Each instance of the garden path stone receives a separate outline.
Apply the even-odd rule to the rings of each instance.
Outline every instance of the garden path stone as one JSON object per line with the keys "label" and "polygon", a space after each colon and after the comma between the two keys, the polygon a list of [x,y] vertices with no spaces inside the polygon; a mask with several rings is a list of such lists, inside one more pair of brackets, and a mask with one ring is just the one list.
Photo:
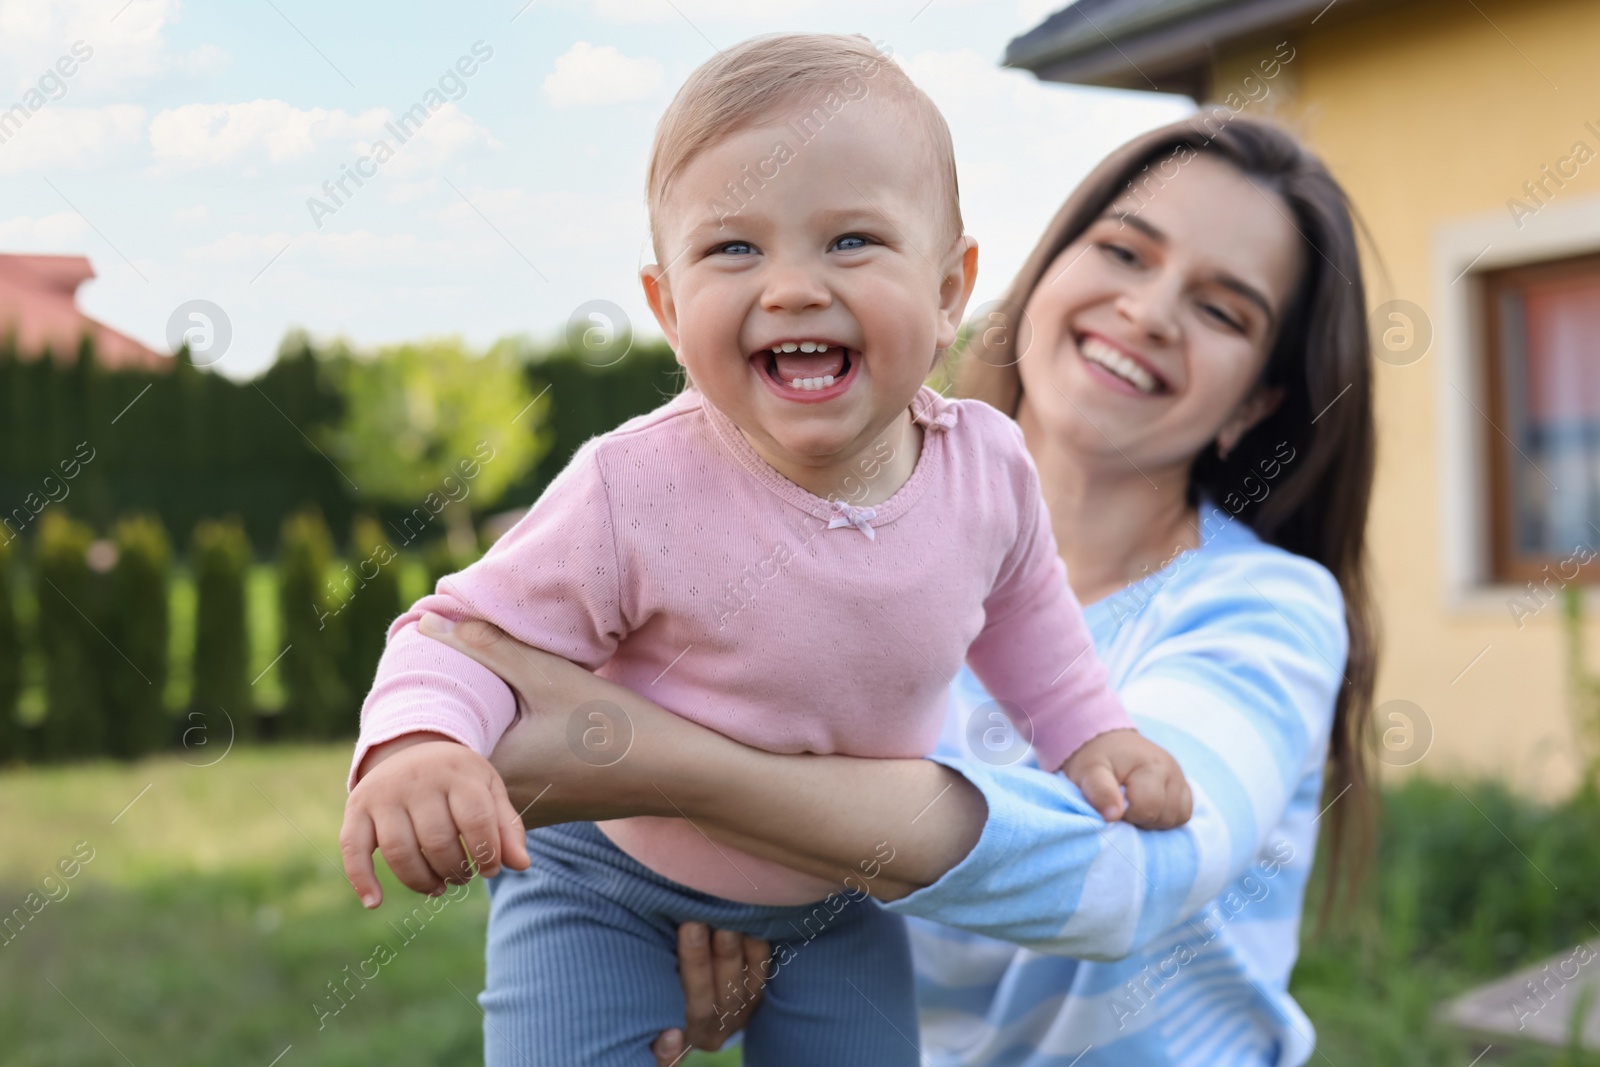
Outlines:
{"label": "garden path stone", "polygon": [[1502,979],[1480,986],[1440,1006],[1440,1015],[1445,1021],[1477,1034],[1537,1042],[1560,1047],[1568,1046],[1575,1012],[1583,1011],[1582,1044],[1585,1049],[1600,1050],[1600,955],[1600,939],[1575,946]]}

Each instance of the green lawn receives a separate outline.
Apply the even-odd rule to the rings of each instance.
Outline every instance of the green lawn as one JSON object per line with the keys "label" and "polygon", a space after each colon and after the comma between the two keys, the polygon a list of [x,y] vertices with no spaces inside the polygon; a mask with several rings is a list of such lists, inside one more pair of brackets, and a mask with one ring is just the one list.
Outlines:
{"label": "green lawn", "polygon": [[[0,1047],[7,1065],[118,1064],[270,1067],[349,1064],[474,1064],[480,1062],[481,1018],[471,998],[480,990],[486,899],[480,883],[402,933],[393,924],[421,900],[385,875],[388,901],[376,914],[362,910],[340,874],[336,842],[348,746],[238,747],[208,768],[165,755],[128,766],[106,763],[0,771],[0,909],[40,909],[0,949]],[[1294,988],[1319,1029],[1321,1062],[1346,1067],[1470,1064],[1481,1048],[1431,1021],[1434,1003],[1509,966],[1574,942],[1599,914],[1600,804],[1578,805],[1556,812],[1524,806],[1494,790],[1474,790],[1475,812],[1450,787],[1420,784],[1389,795],[1391,825],[1370,909],[1353,929],[1307,948]],[[318,1003],[333,1007],[327,986],[372,957],[382,943],[394,957],[319,1025]],[[1575,1067],[1583,1061],[1561,1053],[1495,1048],[1481,1064]],[[81,864],[71,880],[45,880],[76,849]],[[736,1055],[685,1061],[732,1066]],[[1490,818],[1528,854],[1520,860]],[[1562,891],[1532,875],[1536,863]]]}
{"label": "green lawn", "polygon": [[[266,1067],[290,1045],[281,1067],[388,1064],[463,1065],[481,1063],[481,1017],[472,999],[482,987],[486,897],[481,883],[400,931],[391,925],[422,900],[384,873],[387,902],[374,914],[360,908],[338,868],[337,838],[348,746],[237,748],[214,767],[194,767],[168,756],[129,765],[103,763],[63,768],[14,768],[1,773],[0,907],[26,909],[30,891],[38,912],[0,948],[0,1058],[10,1067],[112,1064]],[[370,959],[381,942],[395,954],[337,1013],[321,1019],[314,1003],[335,1007],[326,986]],[[44,881],[75,848],[90,859],[71,880]]]}

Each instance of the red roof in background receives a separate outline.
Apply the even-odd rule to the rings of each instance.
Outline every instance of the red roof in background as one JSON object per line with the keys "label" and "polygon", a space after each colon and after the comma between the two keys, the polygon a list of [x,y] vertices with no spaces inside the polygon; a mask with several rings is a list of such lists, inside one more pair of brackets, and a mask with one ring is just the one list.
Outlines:
{"label": "red roof in background", "polygon": [[11,332],[15,338],[20,359],[36,358],[47,346],[63,363],[74,356],[81,337],[87,334],[93,339],[99,364],[108,369],[140,369],[162,371],[170,369],[176,361],[83,314],[76,306],[76,289],[96,275],[87,257],[58,255],[0,255],[0,333]]}

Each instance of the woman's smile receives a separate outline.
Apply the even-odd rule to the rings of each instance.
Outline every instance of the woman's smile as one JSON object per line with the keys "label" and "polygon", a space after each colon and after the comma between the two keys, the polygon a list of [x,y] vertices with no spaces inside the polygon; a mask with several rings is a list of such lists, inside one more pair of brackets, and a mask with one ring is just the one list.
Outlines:
{"label": "woman's smile", "polygon": [[1092,378],[1120,392],[1138,396],[1153,396],[1172,392],[1169,383],[1153,366],[1149,360],[1096,333],[1079,333],[1076,341],[1078,352],[1088,368]]}

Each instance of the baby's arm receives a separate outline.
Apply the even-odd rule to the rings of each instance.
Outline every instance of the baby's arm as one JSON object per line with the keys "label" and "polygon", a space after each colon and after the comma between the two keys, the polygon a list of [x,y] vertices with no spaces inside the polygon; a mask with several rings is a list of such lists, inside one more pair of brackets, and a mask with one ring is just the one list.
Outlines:
{"label": "baby's arm", "polygon": [[1109,683],[1107,671],[1096,655],[1087,623],[1066,579],[1031,462],[1024,457],[1017,474],[1020,509],[1019,537],[985,604],[987,623],[967,654],[973,670],[1035,750],[1043,770],[1062,769],[1108,822],[1121,818],[1144,828],[1164,829],[1188,820],[1193,800],[1175,760],[1161,748],[1139,735]]}
{"label": "baby's arm", "polygon": [[[449,577],[390,626],[389,639],[362,711],[362,728],[350,772],[351,791],[340,841],[348,877],[369,908],[382,899],[372,872],[371,850],[377,846],[403,883],[420,892],[441,892],[444,884],[467,881],[475,864],[487,875],[496,873],[503,858],[512,866],[526,865],[520,822],[486,757],[516,715],[515,697],[503,680],[468,657],[419,633],[416,625],[425,612],[450,621],[485,618],[519,640],[593,669],[609,659],[625,629],[609,502],[599,468],[596,442],[581,450],[533,508],[476,563]],[[457,838],[465,836],[471,864]]]}

